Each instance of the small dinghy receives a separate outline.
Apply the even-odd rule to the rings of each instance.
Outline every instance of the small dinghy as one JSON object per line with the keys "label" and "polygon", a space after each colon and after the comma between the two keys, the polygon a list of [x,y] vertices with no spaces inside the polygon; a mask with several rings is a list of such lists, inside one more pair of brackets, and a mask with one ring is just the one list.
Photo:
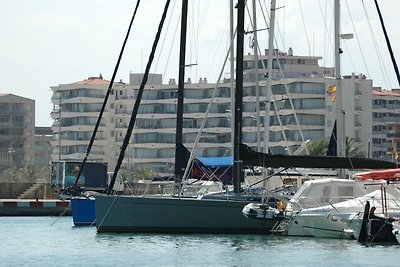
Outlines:
{"label": "small dinghy", "polygon": [[243,208],[242,212],[244,216],[248,218],[261,219],[269,219],[274,220],[279,219],[283,219],[283,210],[277,209],[270,206],[264,203],[249,203]]}

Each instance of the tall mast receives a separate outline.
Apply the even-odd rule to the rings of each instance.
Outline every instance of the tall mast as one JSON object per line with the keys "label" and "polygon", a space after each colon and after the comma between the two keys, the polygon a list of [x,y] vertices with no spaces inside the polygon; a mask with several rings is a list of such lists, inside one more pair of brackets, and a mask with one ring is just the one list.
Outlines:
{"label": "tall mast", "polygon": [[264,128],[264,153],[268,153],[269,149],[269,125],[270,119],[269,115],[270,107],[270,97],[272,78],[272,71],[273,53],[274,45],[273,47],[274,37],[274,33],[276,2],[277,1],[273,0],[271,2],[270,16],[269,39],[268,49],[267,72],[267,79],[266,94],[265,105]]}
{"label": "tall mast", "polygon": [[254,40],[253,40],[254,62],[255,66],[254,67],[255,77],[254,81],[255,85],[256,97],[256,117],[255,115],[257,131],[256,133],[257,145],[257,150],[260,151],[261,146],[260,125],[260,99],[259,82],[258,61],[258,47],[257,26],[256,5],[256,1],[252,0],[253,14],[253,36]]}
{"label": "tall mast", "polygon": [[237,42],[236,65],[236,81],[234,121],[234,156],[233,175],[234,193],[240,193],[240,184],[243,178],[242,162],[240,156],[240,149],[242,138],[242,108],[243,86],[243,58],[244,26],[245,0],[239,0],[237,4]]}
{"label": "tall mast", "polygon": [[[337,156],[341,157],[345,157],[345,150],[344,146],[345,140],[345,111],[343,107],[343,100],[342,96],[343,94],[342,90],[341,73],[341,62],[340,58],[343,51],[340,46],[340,0],[335,0],[334,5],[335,33],[335,67],[336,89],[336,111],[337,119],[336,117],[337,127]],[[345,169],[338,169],[338,178],[345,178]]]}
{"label": "tall mast", "polygon": [[175,159],[175,184],[180,187],[181,182],[184,170],[186,168],[186,164],[179,160],[180,147],[183,145],[183,129],[184,91],[185,67],[186,40],[187,22],[187,18],[188,0],[182,0],[181,30],[180,43],[179,71],[178,86],[177,112],[176,131],[176,136]]}
{"label": "tall mast", "polygon": [[340,58],[342,51],[340,44],[340,0],[335,0],[334,5],[335,30],[335,67],[336,89],[336,99],[337,127],[338,131],[337,132],[337,152],[339,157],[343,157],[345,151],[343,146],[344,144],[344,111],[342,103],[343,102],[342,97],[341,74],[341,63]]}
{"label": "tall mast", "polygon": [[[233,2],[235,0],[228,0],[230,3],[230,47],[231,45],[230,54],[230,78],[231,100],[230,115],[231,119],[230,121],[231,127],[231,133],[235,132],[234,131],[234,102],[235,82],[235,78],[234,74],[235,74],[234,43],[234,38],[233,40],[234,32],[234,14],[233,9],[234,11]],[[234,147],[234,137],[232,133],[231,135],[231,155],[233,155]]]}

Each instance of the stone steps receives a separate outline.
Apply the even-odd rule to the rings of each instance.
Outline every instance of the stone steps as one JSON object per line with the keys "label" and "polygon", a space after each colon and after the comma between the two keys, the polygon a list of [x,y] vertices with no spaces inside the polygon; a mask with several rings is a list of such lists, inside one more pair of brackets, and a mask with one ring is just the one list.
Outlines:
{"label": "stone steps", "polygon": [[46,179],[42,178],[40,178],[31,186],[18,196],[17,199],[25,199],[29,198],[32,199],[36,198],[35,194],[38,189],[44,184],[46,183]]}

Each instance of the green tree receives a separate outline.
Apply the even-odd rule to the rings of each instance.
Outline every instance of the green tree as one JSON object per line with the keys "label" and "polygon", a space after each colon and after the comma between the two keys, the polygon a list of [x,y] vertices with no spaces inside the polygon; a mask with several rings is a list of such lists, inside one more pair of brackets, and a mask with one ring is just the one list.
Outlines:
{"label": "green tree", "polygon": [[7,182],[14,183],[18,182],[19,180],[20,173],[20,169],[16,167],[11,167],[4,170],[3,170],[1,178],[2,178],[2,182],[7,183]]}
{"label": "green tree", "polygon": [[132,172],[131,174],[128,170],[122,169],[118,172],[121,177],[123,181],[134,182],[134,178]]}
{"label": "green tree", "polygon": [[346,138],[345,143],[346,155],[347,157],[358,158],[365,158],[366,156],[364,152],[360,151],[361,145],[356,145],[354,139],[355,138],[347,137]]}
{"label": "green tree", "polygon": [[[310,156],[325,156],[327,152],[329,142],[327,138],[323,138],[310,142],[311,143],[307,144],[307,148]],[[300,154],[304,155],[306,154],[305,150]]]}
{"label": "green tree", "polygon": [[41,168],[34,165],[28,165],[23,168],[20,169],[20,175],[19,177],[21,182],[34,182],[38,180],[40,178],[45,178],[44,176],[46,175],[45,168]]}
{"label": "green tree", "polygon": [[154,175],[152,170],[148,168],[141,168],[137,170],[135,170],[134,175],[137,179],[142,180],[149,180],[153,179]]}
{"label": "green tree", "polygon": [[[319,139],[311,142],[307,145],[308,151],[310,156],[325,156],[327,152],[329,143],[329,139],[325,138],[321,139]],[[365,153],[360,150],[361,149],[361,145],[356,145],[354,140],[355,139],[350,137],[346,137],[345,144],[345,153],[346,157],[358,158],[362,158],[365,157]],[[303,151],[302,155],[305,155],[305,151]]]}

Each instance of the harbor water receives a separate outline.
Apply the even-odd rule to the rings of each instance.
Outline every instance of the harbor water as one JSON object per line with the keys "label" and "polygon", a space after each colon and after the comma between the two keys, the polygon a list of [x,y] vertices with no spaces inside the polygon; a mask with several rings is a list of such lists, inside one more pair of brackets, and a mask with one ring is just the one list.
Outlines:
{"label": "harbor water", "polygon": [[397,266],[400,260],[400,245],[364,245],[352,240],[342,240],[290,237],[286,236],[232,235],[187,234],[183,235],[173,234],[138,234],[134,233],[118,234],[97,233],[95,227],[73,227],[72,217],[0,217],[0,266],[281,266],[375,266]]}

